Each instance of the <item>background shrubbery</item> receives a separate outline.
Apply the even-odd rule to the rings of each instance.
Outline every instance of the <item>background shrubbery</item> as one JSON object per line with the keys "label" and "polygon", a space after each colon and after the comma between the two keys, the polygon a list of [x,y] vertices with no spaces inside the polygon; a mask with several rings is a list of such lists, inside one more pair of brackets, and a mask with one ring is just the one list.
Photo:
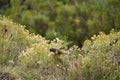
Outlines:
{"label": "background shrubbery", "polygon": [[[73,46],[69,48],[67,46],[68,43],[64,41],[57,39],[59,38],[52,40],[47,40],[43,37],[39,36],[41,35],[30,34],[28,30],[27,30],[21,25],[13,22],[7,18],[3,17],[0,16],[0,79],[15,80],[119,80],[120,78],[120,32],[114,32],[116,31],[112,30],[109,35],[104,34],[106,33],[100,32],[98,36],[94,35],[90,40],[85,41],[82,48],[80,48],[77,46]],[[61,55],[57,55],[53,52],[49,52],[51,48],[61,49],[62,54]]]}
{"label": "background shrubbery", "polygon": [[120,5],[119,6],[120,0],[51,0],[53,1],[49,0],[0,0],[0,13],[5,15],[9,16],[15,20],[13,21],[16,21],[22,24],[28,26],[25,28],[29,29],[30,32],[38,33],[47,38],[48,39],[52,39],[56,37],[58,37],[61,39],[63,39],[69,41],[73,41],[75,45],[76,44],[80,46],[82,46],[81,45],[85,39],[89,38],[94,34],[98,34],[99,31],[103,31],[108,34],[111,29],[114,28],[115,30],[119,30],[120,28]]}
{"label": "background shrubbery", "polygon": [[[9,18],[4,17],[5,16],[0,16],[0,80],[119,80],[120,78],[120,30],[119,32],[120,26],[120,9],[119,0],[0,0],[0,14],[7,16],[9,16]],[[14,20],[13,21],[9,19],[10,18]],[[17,21],[19,23],[13,23]]]}

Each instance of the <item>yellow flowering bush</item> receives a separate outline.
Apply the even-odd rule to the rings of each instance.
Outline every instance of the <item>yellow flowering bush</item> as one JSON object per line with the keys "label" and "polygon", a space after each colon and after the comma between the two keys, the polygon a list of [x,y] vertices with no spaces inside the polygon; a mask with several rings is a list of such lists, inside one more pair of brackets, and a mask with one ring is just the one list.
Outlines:
{"label": "yellow flowering bush", "polygon": [[83,47],[79,48],[78,46],[74,45],[70,47],[66,46],[70,43],[63,41],[58,38],[56,38],[52,40],[47,40],[43,37],[39,35],[35,35],[34,33],[30,34],[29,31],[24,28],[26,26],[23,26],[17,23],[15,23],[11,20],[5,17],[0,16],[0,79],[9,79],[7,78],[14,80],[119,80],[120,76],[120,32],[116,32],[112,30],[109,35],[104,34],[106,33],[100,32],[99,35],[95,35],[89,40],[84,41]]}
{"label": "yellow flowering bush", "polygon": [[93,36],[91,40],[87,40],[84,42],[84,46],[82,47],[82,51],[83,50],[85,54],[83,55],[85,56],[82,61],[82,69],[83,75],[84,75],[86,80],[92,79],[97,80],[118,80],[120,77],[120,32],[114,32],[114,31],[113,29],[109,35],[103,34],[105,33],[100,32],[100,34],[96,36]]}

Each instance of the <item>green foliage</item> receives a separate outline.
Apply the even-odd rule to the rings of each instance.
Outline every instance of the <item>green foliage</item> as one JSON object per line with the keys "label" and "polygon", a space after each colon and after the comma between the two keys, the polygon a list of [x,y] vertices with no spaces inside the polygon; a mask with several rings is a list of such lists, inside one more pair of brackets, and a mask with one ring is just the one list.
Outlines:
{"label": "green foliage", "polygon": [[[100,32],[99,35],[95,35],[90,39],[92,40],[86,40],[83,45],[81,49],[77,46],[75,45],[69,48],[67,47],[68,43],[57,38],[52,40],[47,40],[43,37],[39,35],[31,34],[30,34],[28,30],[25,29],[25,26],[23,26],[17,23],[12,22],[11,20],[5,17],[0,17],[0,78],[1,80],[1,75],[4,79],[23,80],[92,80],[118,80],[120,77],[120,32],[116,32],[112,30],[109,35],[104,34],[106,33]],[[55,49],[62,53],[58,54],[55,52],[50,51],[51,48],[55,48]]]}
{"label": "green foliage", "polygon": [[60,37],[58,38],[63,39],[69,41],[73,41],[75,45],[76,44],[80,46],[83,41],[87,38],[90,38],[92,35],[97,34],[98,34],[99,31],[103,31],[108,34],[111,29],[119,30],[120,29],[120,25],[119,21],[120,17],[120,13],[119,15],[120,9],[119,0],[76,0],[51,0],[53,1],[47,0],[33,0],[35,1],[29,0],[13,0],[7,1],[9,0],[5,1],[2,1],[2,3],[6,3],[1,6],[1,8],[0,13],[6,15],[11,17],[9,18],[13,18],[16,21],[22,24],[27,26],[26,28],[30,30],[30,32],[38,33],[47,38],[48,39],[53,39],[56,37]]}
{"label": "green foliage", "polygon": [[83,64],[83,68],[82,70],[84,74],[83,75],[85,76],[86,80],[92,79],[97,80],[116,80],[120,78],[120,67],[119,69],[120,63],[119,65],[120,61],[120,48],[119,50],[120,46],[120,32],[116,32],[112,31],[109,35],[107,35],[101,32],[99,35],[95,36],[93,36],[91,42],[90,40],[86,40],[84,43],[84,45],[82,49],[84,51],[85,55],[85,56],[82,63]]}
{"label": "green foliage", "polygon": [[10,67],[6,66],[0,66],[0,79],[3,80],[23,80],[23,79],[18,73],[18,72],[17,68],[15,68],[8,66]]}
{"label": "green foliage", "polygon": [[[1,45],[0,50],[1,54],[0,55],[2,56],[0,57],[4,58],[4,60],[3,62],[2,60],[2,62],[6,63],[4,61],[9,60],[9,59],[12,60],[16,57],[14,56],[17,56],[19,52],[26,49],[26,46],[30,44],[29,41],[29,40],[26,36],[29,34],[27,30],[24,31],[24,28],[21,28],[25,26],[17,25],[15,25],[17,24],[12,22],[12,21],[7,20],[7,19],[0,16],[0,47]],[[6,60],[5,58],[5,57],[2,57],[3,56],[5,56],[6,54],[6,56]],[[0,64],[1,62],[0,60]]]}

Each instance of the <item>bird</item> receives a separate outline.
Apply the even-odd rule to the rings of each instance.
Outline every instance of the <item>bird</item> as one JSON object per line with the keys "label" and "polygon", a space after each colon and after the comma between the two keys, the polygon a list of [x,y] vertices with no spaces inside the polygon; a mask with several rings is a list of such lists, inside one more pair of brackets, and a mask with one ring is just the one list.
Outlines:
{"label": "bird", "polygon": [[51,52],[55,53],[55,55],[59,55],[63,54],[62,50],[60,49],[55,48],[51,48],[50,51]]}

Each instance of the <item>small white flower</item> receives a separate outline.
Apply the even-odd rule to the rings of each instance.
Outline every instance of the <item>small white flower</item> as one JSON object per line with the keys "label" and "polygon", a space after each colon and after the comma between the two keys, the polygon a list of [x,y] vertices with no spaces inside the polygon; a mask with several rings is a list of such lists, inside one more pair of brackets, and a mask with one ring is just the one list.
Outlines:
{"label": "small white flower", "polygon": [[57,43],[59,41],[61,40],[58,38],[56,38]]}
{"label": "small white flower", "polygon": [[55,65],[58,67],[59,65],[60,64]]}
{"label": "small white flower", "polygon": [[42,64],[42,62],[40,60],[36,63],[41,64]]}
{"label": "small white flower", "polygon": [[14,61],[13,60],[9,60],[9,64],[10,63],[14,64]]}

